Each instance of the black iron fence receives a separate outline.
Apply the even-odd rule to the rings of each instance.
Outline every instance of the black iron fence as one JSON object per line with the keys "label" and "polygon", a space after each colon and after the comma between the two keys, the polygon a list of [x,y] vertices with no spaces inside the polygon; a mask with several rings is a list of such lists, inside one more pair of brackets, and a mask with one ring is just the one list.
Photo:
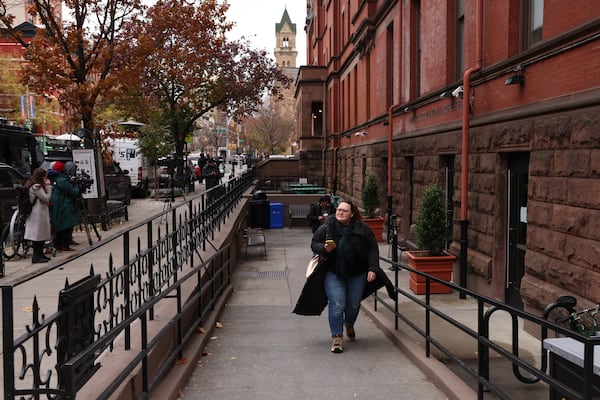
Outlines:
{"label": "black iron fence", "polygon": [[[144,398],[181,356],[184,345],[195,334],[228,286],[232,269],[230,244],[217,248],[212,243],[216,234],[227,221],[254,179],[254,173],[248,172],[206,193],[186,199],[177,205],[171,204],[158,214],[133,225],[127,230],[93,245],[69,259],[18,279],[0,284],[2,306],[3,360],[3,386],[5,399],[28,398],[75,399],[78,392],[109,360],[109,354],[118,350],[129,354],[117,366],[105,367],[109,382],[96,391],[93,398],[107,399],[135,373],[140,376],[137,392]],[[47,281],[56,280],[53,273],[59,271],[66,277],[64,286],[49,294]],[[106,265],[91,265],[86,257],[104,250]],[[159,363],[150,364],[150,358],[159,345],[164,354]],[[156,321],[155,312],[159,309],[164,311],[160,321]],[[45,280],[44,292],[39,292],[40,280]],[[164,350],[165,338],[169,344],[168,352]],[[25,319],[20,318],[23,312],[31,315]]]}
{"label": "black iron fence", "polygon": [[[399,300],[395,301],[378,295],[374,296],[374,311],[390,313],[397,331],[401,323],[415,336],[423,340],[425,356],[430,358],[434,348],[446,364],[452,364],[464,380],[474,382],[478,399],[490,398],[511,400],[515,397],[498,383],[499,377],[511,374],[523,385],[544,385],[545,396],[551,400],[591,400],[600,398],[600,378],[598,372],[600,361],[600,337],[598,333],[598,306],[575,312],[573,303],[562,298],[547,306],[543,316],[537,316],[416,270],[398,260],[398,254],[394,253],[391,258],[381,257],[381,261],[395,271],[395,285]],[[436,295],[431,295],[430,286],[434,283],[448,287],[462,299],[471,299],[477,303],[476,317],[469,316],[466,320],[478,322],[476,328],[445,313],[443,301],[436,301]],[[519,351],[523,324],[539,329],[540,347],[535,359],[520,356]],[[475,365],[470,365],[450,346],[444,344],[449,335],[455,335],[473,343],[477,355]],[[420,297],[399,287],[398,275],[402,270],[422,276],[426,283],[426,294]],[[492,318],[497,318],[500,313],[508,316],[511,333],[510,337],[495,337],[490,330]],[[510,369],[498,371],[491,377],[491,357],[503,359]],[[399,311],[399,304],[406,300],[423,313],[415,315],[414,307],[408,312]],[[567,356],[557,350],[557,338],[566,344]],[[443,322],[448,329],[432,329],[434,319]],[[582,320],[584,316],[594,319],[586,324]],[[508,340],[510,349],[504,344]],[[594,351],[596,355],[596,364],[594,364]]]}

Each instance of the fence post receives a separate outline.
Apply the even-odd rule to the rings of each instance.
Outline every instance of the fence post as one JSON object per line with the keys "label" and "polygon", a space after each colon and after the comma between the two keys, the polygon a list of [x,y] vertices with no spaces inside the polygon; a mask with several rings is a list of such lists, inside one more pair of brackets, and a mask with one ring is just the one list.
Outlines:
{"label": "fence post", "polygon": [[94,343],[94,318],[95,314],[94,299],[94,294],[100,281],[100,275],[90,275],[69,286],[68,281],[63,289],[59,293],[58,310],[60,314],[57,325],[57,366],[59,387],[65,390],[73,398],[76,393],[99,368],[95,363],[95,355],[90,353],[78,366],[65,365],[69,360]]}

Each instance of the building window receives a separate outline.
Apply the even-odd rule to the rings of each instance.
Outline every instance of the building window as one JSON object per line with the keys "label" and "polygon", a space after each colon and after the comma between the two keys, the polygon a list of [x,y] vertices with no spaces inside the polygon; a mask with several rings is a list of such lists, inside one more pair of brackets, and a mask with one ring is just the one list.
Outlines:
{"label": "building window", "polygon": [[412,49],[411,54],[410,92],[410,98],[413,99],[420,95],[420,84],[421,46],[421,0],[413,0],[412,5],[410,37],[410,45]]}
{"label": "building window", "polygon": [[454,76],[455,80],[459,80],[462,78],[462,74],[464,70],[464,23],[465,19],[464,12],[464,0],[457,0],[457,16],[456,23],[455,40],[456,46],[455,65],[455,69]]}
{"label": "building window", "polygon": [[534,45],[543,39],[543,24],[544,4],[544,0],[525,0],[524,3],[523,17],[524,31],[523,37],[524,41],[523,45],[523,49],[527,49]]}
{"label": "building window", "polygon": [[321,136],[322,134],[323,113],[322,109],[323,109],[323,102],[313,102],[311,105],[311,119],[312,127],[311,125],[312,136]]}
{"label": "building window", "polygon": [[390,24],[386,31],[386,109],[388,108],[393,104],[394,90],[393,78],[394,74],[394,45],[393,24]]}
{"label": "building window", "polygon": [[289,47],[289,39],[288,37],[284,37],[282,43],[282,47],[287,48]]}

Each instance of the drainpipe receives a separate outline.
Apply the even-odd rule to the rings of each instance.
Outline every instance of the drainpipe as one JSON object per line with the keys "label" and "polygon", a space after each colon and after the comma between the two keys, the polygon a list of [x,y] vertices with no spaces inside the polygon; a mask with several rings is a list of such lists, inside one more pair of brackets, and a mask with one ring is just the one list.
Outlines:
{"label": "drainpipe", "polygon": [[338,137],[334,139],[335,144],[333,150],[333,174],[332,189],[332,193],[335,197],[337,189],[337,153],[339,146],[339,135]]}
{"label": "drainpipe", "polygon": [[392,190],[392,179],[393,157],[393,151],[392,147],[393,141],[393,110],[401,105],[401,103],[396,103],[389,107],[388,112],[388,168],[387,175],[387,207],[386,211],[387,215],[387,238],[388,244],[390,241],[390,237],[392,218],[392,205],[393,201]]}
{"label": "drainpipe", "polygon": [[[468,239],[468,225],[469,223],[467,214],[468,204],[468,172],[469,140],[469,131],[471,100],[471,75],[481,69],[482,59],[483,11],[483,0],[478,0],[476,11],[477,15],[476,30],[476,64],[465,71],[463,79],[463,100],[462,133],[461,144],[462,148],[461,161],[461,204],[460,225],[461,229],[460,246],[460,278],[459,285],[466,289],[467,281],[467,261]],[[461,291],[460,298],[466,299],[466,294]]]}

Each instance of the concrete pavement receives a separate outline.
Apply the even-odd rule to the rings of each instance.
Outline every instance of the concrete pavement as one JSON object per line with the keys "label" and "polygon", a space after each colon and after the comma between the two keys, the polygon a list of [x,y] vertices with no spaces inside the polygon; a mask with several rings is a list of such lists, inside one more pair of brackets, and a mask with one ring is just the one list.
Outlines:
{"label": "concrete pavement", "polygon": [[[267,254],[263,256],[261,247],[249,249],[249,256],[236,266],[233,282],[234,291],[219,319],[219,324],[199,362],[191,367],[194,371],[186,386],[172,388],[171,392],[193,399],[261,398],[266,399],[331,399],[358,398],[381,399],[395,398],[410,399],[476,399],[472,381],[470,387],[434,358],[425,358],[421,340],[410,332],[396,331],[381,306],[375,313],[372,300],[365,300],[356,326],[357,342],[346,343],[343,355],[329,353],[330,341],[326,309],[320,317],[303,317],[291,313],[305,280],[304,273],[310,254],[309,246],[311,234],[308,228],[266,230]],[[472,310],[478,307],[473,301],[460,300],[454,295],[436,295],[435,302],[451,316],[475,327]],[[107,236],[164,208],[164,202],[145,199],[135,201],[129,208],[129,223],[124,221],[103,234]],[[512,383],[508,382],[512,399],[546,399],[548,395],[544,387]],[[477,349],[471,343],[449,332],[445,340],[456,352],[469,361],[475,358]],[[521,338],[521,353],[535,358],[540,348],[539,341],[525,334]],[[7,263],[7,279],[27,272],[32,266],[29,259]],[[510,323],[501,316],[494,321],[494,336],[510,338]],[[420,310],[406,299],[399,305],[404,314],[418,321]],[[79,249],[87,246],[84,231],[76,234]],[[407,271],[399,271],[399,282],[402,287],[408,286]],[[57,271],[50,275],[56,275],[57,285],[64,281],[66,271]],[[106,262],[106,252],[97,253],[93,251],[90,256]],[[379,248],[382,255],[388,254],[388,244],[382,243]],[[434,321],[434,330],[443,331],[449,328]],[[59,257],[68,257],[69,253],[59,253]],[[387,272],[392,280],[394,272]],[[203,189],[197,185],[197,194]]]}
{"label": "concrete pavement", "polygon": [[312,234],[308,228],[266,230],[267,242],[267,255],[263,256],[261,248],[250,248],[251,253],[242,263],[237,265],[233,280],[234,291],[219,320],[222,328],[216,330],[181,394],[187,399],[321,399],[444,399],[449,398],[391,342],[367,315],[362,312],[356,324],[357,341],[345,343],[345,353],[335,355],[329,351],[331,342],[327,319],[327,309],[318,317],[297,316],[291,312],[305,281],[304,272],[311,253],[309,247]]}

